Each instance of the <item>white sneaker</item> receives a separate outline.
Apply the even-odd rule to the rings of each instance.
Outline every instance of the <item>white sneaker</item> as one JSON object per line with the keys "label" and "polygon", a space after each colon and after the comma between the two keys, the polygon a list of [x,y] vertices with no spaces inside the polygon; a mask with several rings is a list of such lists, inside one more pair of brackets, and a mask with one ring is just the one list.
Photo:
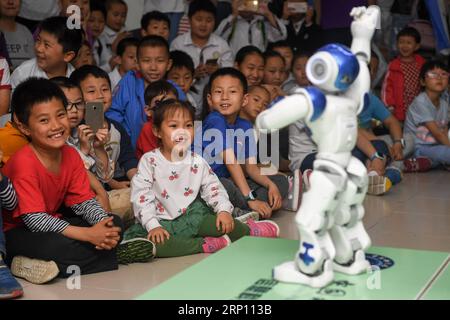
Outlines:
{"label": "white sneaker", "polygon": [[48,282],[56,278],[59,273],[59,269],[54,261],[48,261],[33,259],[22,256],[17,256],[13,258],[11,268],[11,272],[16,276],[24,279],[34,284],[43,284]]}
{"label": "white sneaker", "polygon": [[296,169],[293,174],[288,176],[289,188],[288,195],[283,201],[283,206],[282,204],[283,209],[296,212],[300,204],[302,195],[302,188],[303,190],[301,178],[300,169]]}

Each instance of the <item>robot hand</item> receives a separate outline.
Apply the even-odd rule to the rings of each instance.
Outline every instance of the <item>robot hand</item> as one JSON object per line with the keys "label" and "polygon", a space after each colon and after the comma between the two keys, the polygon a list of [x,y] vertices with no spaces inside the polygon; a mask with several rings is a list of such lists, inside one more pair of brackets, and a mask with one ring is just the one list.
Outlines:
{"label": "robot hand", "polygon": [[380,21],[381,17],[380,8],[377,6],[371,6],[367,8],[365,7],[354,7],[350,14],[354,19],[351,26],[351,30],[353,38],[352,47],[352,51],[355,55],[360,54],[365,54],[367,61],[370,61],[370,43],[376,28],[377,29],[380,29]]}

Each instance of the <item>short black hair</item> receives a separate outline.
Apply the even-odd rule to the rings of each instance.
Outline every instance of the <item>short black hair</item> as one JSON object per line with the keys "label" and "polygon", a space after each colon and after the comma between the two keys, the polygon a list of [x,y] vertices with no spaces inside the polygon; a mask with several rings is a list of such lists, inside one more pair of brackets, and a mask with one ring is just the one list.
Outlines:
{"label": "short black hair", "polygon": [[56,38],[58,43],[63,47],[63,53],[67,53],[73,51],[77,55],[81,47],[83,39],[83,31],[80,29],[69,29],[67,26],[67,22],[68,18],[59,16],[55,17],[51,17],[46,19],[41,23],[39,28],[40,32],[44,31],[52,35]]}
{"label": "short black hair", "polygon": [[270,42],[268,45],[266,49],[266,51],[272,51],[276,48],[283,48],[287,47],[294,51],[291,46],[287,40],[281,40],[274,42]]}
{"label": "short black hair", "polygon": [[239,50],[236,55],[235,60],[235,61],[238,65],[242,64],[246,57],[251,54],[256,54],[260,56],[260,57],[264,59],[264,57],[262,51],[258,48],[254,46],[248,45],[250,46],[245,46],[240,49]]}
{"label": "short black hair", "polygon": [[157,21],[163,21],[167,23],[169,29],[170,31],[170,20],[166,14],[156,10],[149,12],[142,16],[141,21],[141,29],[146,30],[148,26],[152,20]]}
{"label": "short black hair", "polygon": [[62,76],[58,76],[60,77],[55,77],[50,79],[51,82],[57,85],[62,89],[72,89],[76,88],[81,90],[78,84],[77,84],[72,80],[69,78]]}
{"label": "short black hair", "polygon": [[85,65],[77,69],[71,74],[70,79],[76,84],[81,87],[81,82],[83,81],[90,76],[92,76],[95,78],[101,78],[106,79],[109,85],[109,86],[111,90],[111,82],[108,73],[107,73],[102,69],[97,66],[91,65]]}
{"label": "short black hair", "polygon": [[397,35],[396,40],[398,41],[400,38],[401,37],[409,36],[414,38],[416,43],[420,44],[421,42],[421,36],[417,29],[413,27],[404,27]]}
{"label": "short black hair", "polygon": [[164,80],[160,80],[149,84],[144,93],[144,100],[147,105],[150,105],[152,100],[156,97],[162,94],[166,94],[170,92],[174,94],[177,98],[178,100],[178,93],[175,87],[170,83]]}
{"label": "short black hair", "polygon": [[181,109],[189,114],[193,122],[195,119],[195,110],[193,106],[188,102],[184,102],[173,99],[169,99],[161,102],[154,110],[152,119],[154,128],[160,128],[163,121],[167,114],[171,113],[174,114],[177,110]]}
{"label": "short black hair", "polygon": [[194,63],[192,59],[188,54],[183,51],[177,50],[175,50],[170,52],[170,57],[172,60],[172,64],[171,69],[185,67],[194,75],[195,69]]}
{"label": "short black hair", "polygon": [[296,60],[302,58],[307,58],[309,59],[312,55],[313,54],[309,51],[299,51],[295,52],[292,62],[292,66],[291,67],[293,70]]}
{"label": "short black hair", "polygon": [[156,35],[150,35],[141,39],[138,46],[137,52],[137,56],[139,59],[140,50],[145,47],[161,47],[165,48],[167,52],[167,56],[170,56],[170,51],[168,42],[163,37]]}
{"label": "short black hair", "polygon": [[90,10],[91,12],[98,11],[102,13],[104,17],[105,21],[106,20],[107,14],[106,8],[104,2],[99,0],[90,0]]}
{"label": "short black hair", "polygon": [[264,52],[264,62],[267,63],[267,60],[270,58],[277,57],[281,58],[284,64],[286,65],[286,63],[285,59],[279,52],[271,50],[267,50],[269,51]]}
{"label": "short black hair", "polygon": [[29,125],[29,120],[33,106],[37,104],[48,102],[53,99],[60,100],[66,109],[67,105],[67,100],[63,92],[59,86],[47,79],[41,78],[31,77],[18,85],[14,91],[11,101],[11,106],[12,114],[16,116],[17,120],[25,125]]}
{"label": "short black hair", "polygon": [[200,11],[205,11],[211,13],[214,17],[215,20],[216,18],[216,6],[209,0],[194,0],[189,4],[188,17],[191,18],[196,13]]}
{"label": "short black hair", "polygon": [[425,80],[426,74],[430,71],[437,68],[445,71],[448,72],[448,66],[442,62],[438,60],[433,60],[435,59],[428,61],[422,66],[420,73],[420,78],[421,80]]}
{"label": "short black hair", "polygon": [[211,93],[212,86],[214,81],[219,77],[226,76],[230,76],[239,80],[243,88],[244,94],[247,94],[248,90],[248,86],[247,81],[244,75],[238,70],[234,68],[230,67],[225,67],[227,68],[223,68],[219,69],[213,73],[210,77],[209,83],[208,85],[209,89],[209,93]]}
{"label": "short black hair", "polygon": [[127,37],[129,38],[125,38],[120,41],[117,46],[117,55],[121,57],[122,57],[125,52],[127,48],[132,46],[137,47],[139,46],[139,41],[137,38],[131,37]]}
{"label": "short black hair", "polygon": [[126,6],[128,9],[128,6],[126,2],[122,0],[106,0],[105,4],[106,10],[107,11],[111,10],[112,5],[116,4],[120,4]]}

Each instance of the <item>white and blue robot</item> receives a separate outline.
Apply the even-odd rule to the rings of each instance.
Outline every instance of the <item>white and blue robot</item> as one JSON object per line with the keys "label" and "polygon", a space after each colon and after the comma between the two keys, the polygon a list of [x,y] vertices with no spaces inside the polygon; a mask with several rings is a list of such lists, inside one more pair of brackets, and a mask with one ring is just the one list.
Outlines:
{"label": "white and blue robot", "polygon": [[318,50],[309,60],[306,67],[307,77],[314,86],[298,90],[258,116],[256,123],[259,129],[279,129],[302,119],[311,130],[313,141],[318,145],[318,152],[310,180],[311,187],[303,196],[302,202],[295,219],[300,234],[300,246],[294,260],[275,267],[273,273],[276,280],[283,282],[303,284],[314,287],[324,287],[334,279],[334,271],[355,275],[366,271],[371,266],[365,258],[365,252],[372,244],[362,222],[364,214],[363,201],[367,192],[368,182],[366,166],[350,154],[356,144],[358,122],[357,116],[368,102],[367,94],[370,89],[370,76],[368,67],[371,51],[371,40],[376,28],[379,28],[380,9],[376,6],[354,8],[350,14],[353,18],[351,29],[353,38],[351,49],[339,44],[330,44]]}

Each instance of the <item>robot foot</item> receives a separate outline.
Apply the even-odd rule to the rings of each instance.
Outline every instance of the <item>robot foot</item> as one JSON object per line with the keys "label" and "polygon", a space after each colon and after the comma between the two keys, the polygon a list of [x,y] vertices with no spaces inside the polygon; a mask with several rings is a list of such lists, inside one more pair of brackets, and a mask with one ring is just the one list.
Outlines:
{"label": "robot foot", "polygon": [[359,250],[355,252],[354,256],[354,260],[350,262],[351,263],[345,265],[339,264],[335,262],[333,263],[333,267],[336,272],[338,272],[351,275],[355,275],[360,274],[367,271],[370,267],[370,263],[366,260],[364,251],[360,250]]}
{"label": "robot foot", "polygon": [[287,262],[275,267],[273,270],[273,278],[278,281],[286,283],[303,284],[311,287],[318,288],[324,287],[330,283],[334,278],[333,266],[331,261],[327,260],[324,264],[323,272],[317,276],[310,276],[300,272],[296,266],[294,261]]}

